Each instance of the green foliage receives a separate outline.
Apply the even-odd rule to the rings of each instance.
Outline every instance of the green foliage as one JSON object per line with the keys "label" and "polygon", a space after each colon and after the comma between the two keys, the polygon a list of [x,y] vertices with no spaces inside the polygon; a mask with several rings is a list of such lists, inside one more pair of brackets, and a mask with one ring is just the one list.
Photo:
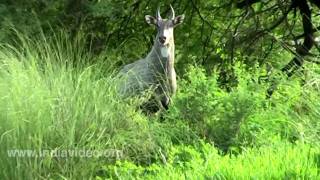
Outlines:
{"label": "green foliage", "polygon": [[64,0],[53,0],[35,1],[37,0],[29,1],[18,0],[16,1],[0,2],[0,41],[13,43],[15,34],[12,29],[18,30],[21,32],[27,33],[33,35],[35,35],[52,28],[58,26],[60,20],[56,17],[61,17],[63,13]]}
{"label": "green foliage", "polygon": [[[313,120],[320,118],[320,114],[311,109],[318,107],[318,91],[311,88],[301,87],[299,81],[289,81],[283,78],[280,89],[271,99],[267,99],[265,94],[268,84],[260,82],[255,74],[251,75],[246,71],[242,71],[243,67],[239,66],[234,68],[236,69],[238,79],[238,85],[229,92],[218,86],[216,74],[206,75],[202,68],[193,67],[189,68],[185,78],[181,80],[179,85],[180,89],[173,101],[173,105],[170,109],[166,117],[168,121],[172,122],[179,121],[184,121],[201,137],[213,142],[218,147],[224,150],[230,149],[238,151],[243,147],[250,146],[258,146],[270,143],[279,135],[293,142],[297,140],[302,140],[315,143],[315,138],[318,139],[319,123]],[[312,128],[307,128],[306,126],[312,126]]]}
{"label": "green foliage", "polygon": [[[276,9],[257,16],[250,13],[276,6],[276,1],[255,4],[247,12],[234,9],[232,3],[219,0],[202,1],[198,0],[166,1],[160,3],[155,0],[145,1],[135,0],[123,1],[113,0],[75,1],[50,0],[14,1],[5,0],[0,3],[0,167],[0,179],[77,179],[81,178],[150,179],[319,179],[320,157],[319,147],[320,117],[320,88],[319,66],[305,63],[305,69],[289,79],[281,74],[280,69],[294,56],[281,47],[291,45],[285,37],[286,26],[281,25],[261,39],[256,38],[257,32],[262,28],[269,27],[283,12]],[[138,107],[141,99],[134,98],[124,102],[116,92],[114,76],[121,65],[129,63],[147,54],[155,36],[155,29],[144,22],[144,14],[154,15],[159,4],[161,8],[162,16],[166,16],[170,9],[170,2],[178,14],[186,14],[185,23],[175,29],[176,68],[178,76],[178,91],[167,112],[162,112],[149,116],[144,115]],[[79,149],[94,150],[119,150],[122,155],[112,154],[107,157],[93,157],[89,158],[73,157],[63,158],[51,156],[41,157],[8,157],[8,149],[53,150]],[[271,98],[266,98],[267,89],[275,82],[279,85]],[[292,32],[296,35],[301,33],[302,27],[297,27]],[[296,18],[291,14],[289,20]]]}
{"label": "green foliage", "polygon": [[[237,177],[285,177],[287,172],[289,177],[317,177],[316,170],[304,171],[295,167],[315,169],[315,165],[305,163],[309,157],[306,153],[300,154],[302,159],[296,159],[294,167],[290,165],[292,159],[285,161],[286,170],[275,169],[271,176],[267,176],[266,172],[271,171],[268,167],[255,169],[254,173],[248,170],[244,174],[238,173],[252,157],[258,163],[263,162],[270,165],[269,156],[281,156],[274,166],[278,167],[283,154],[292,150],[292,158],[300,151],[311,148],[315,155],[318,149],[319,135],[319,96],[317,67],[310,71],[305,86],[301,87],[299,78],[288,81],[283,77],[279,92],[270,99],[265,98],[267,84],[258,80],[259,69],[249,71],[241,65],[236,66],[237,84],[230,92],[218,86],[216,72],[208,76],[202,67],[189,66],[187,74],[179,80],[179,89],[168,112],[164,112],[150,116],[144,116],[136,106],[140,103],[140,99],[133,99],[127,102],[122,101],[117,95],[114,76],[115,72],[113,65],[122,60],[112,50],[108,56],[94,56],[85,49],[85,41],[78,36],[72,40],[62,32],[48,37],[43,36],[28,38],[18,34],[20,44],[19,48],[3,44],[0,49],[0,125],[1,143],[0,156],[1,178],[42,178],[119,177],[138,177],[142,176],[181,177],[182,172],[191,177],[210,177],[214,174],[226,178]],[[52,156],[40,157],[10,157],[7,152],[12,149],[51,150],[81,149],[94,150],[106,150],[115,149],[122,152],[121,156],[114,154],[105,158],[101,157],[91,158],[71,157],[67,159]],[[220,150],[228,154],[233,154],[229,160],[225,160],[226,156],[221,156]],[[224,165],[215,170],[209,169],[217,162]],[[215,148],[210,145],[200,145],[203,141],[214,144]],[[208,153],[216,158],[210,163]],[[285,146],[289,148],[273,150]],[[95,63],[87,63],[93,59]],[[245,152],[254,153],[249,155]],[[289,145],[288,141],[294,144]]]}
{"label": "green foliage", "polygon": [[190,122],[197,132],[204,137],[214,141],[216,145],[226,150],[231,145],[234,137],[238,134],[240,127],[248,117],[251,114],[258,108],[260,107],[264,98],[263,88],[253,90],[257,86],[249,79],[241,79],[238,87],[233,90],[229,93],[220,88],[217,84],[217,77],[214,75],[210,76],[206,76],[204,72],[201,68],[190,68],[187,74],[187,78],[181,82],[181,89],[174,101],[174,107],[170,110],[171,112],[168,118],[173,120],[176,119],[182,120]]}
{"label": "green foliage", "polygon": [[154,164],[146,167],[136,165],[129,162],[117,162],[116,165],[104,166],[103,169],[105,173],[104,176],[96,177],[96,179],[110,178],[115,179],[319,179],[319,166],[318,162],[319,148],[313,148],[300,142],[298,146],[293,146],[289,143],[279,142],[269,146],[251,149],[238,156],[231,154],[222,157],[215,148],[209,144],[202,144],[196,147],[181,146],[175,147],[171,150],[170,156],[166,165],[158,165]]}

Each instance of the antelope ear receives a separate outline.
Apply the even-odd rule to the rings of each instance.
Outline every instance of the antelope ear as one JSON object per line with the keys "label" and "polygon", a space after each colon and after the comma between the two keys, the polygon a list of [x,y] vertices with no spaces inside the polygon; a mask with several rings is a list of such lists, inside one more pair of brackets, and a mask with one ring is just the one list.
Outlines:
{"label": "antelope ear", "polygon": [[148,15],[146,15],[145,18],[146,22],[150,25],[153,25],[151,24],[155,25],[157,22],[156,18],[152,16]]}
{"label": "antelope ear", "polygon": [[184,13],[183,15],[180,15],[174,18],[173,21],[174,26],[176,26],[182,23],[185,17]]}

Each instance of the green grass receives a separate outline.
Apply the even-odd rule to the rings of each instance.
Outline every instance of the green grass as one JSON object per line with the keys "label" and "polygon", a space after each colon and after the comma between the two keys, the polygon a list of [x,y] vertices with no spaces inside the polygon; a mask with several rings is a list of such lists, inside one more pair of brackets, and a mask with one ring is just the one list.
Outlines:
{"label": "green grass", "polygon": [[[186,75],[180,78],[178,92],[169,111],[145,117],[137,107],[142,99],[133,99],[123,102],[116,93],[115,65],[122,59],[111,54],[94,56],[85,50],[85,44],[81,39],[72,41],[62,33],[51,36],[28,39],[20,35],[19,47],[13,47],[5,44],[0,46],[0,179],[41,179],[114,178],[160,178],[197,179],[201,178],[224,179],[276,179],[291,178],[312,179],[319,178],[319,146],[320,114],[318,110],[320,99],[317,79],[319,75],[317,66],[312,72],[312,76],[306,85],[301,87],[298,80],[281,80],[283,84],[271,100],[266,100],[264,93],[269,84],[260,84],[255,80],[256,75],[243,71],[238,66],[239,85],[231,92],[226,92],[218,86],[215,75],[207,76],[201,68],[191,67]],[[90,158],[72,157],[65,158],[48,156],[42,157],[9,157],[8,149],[53,150],[83,149],[90,150],[118,150],[122,152],[121,156],[114,156]]]}
{"label": "green grass", "polygon": [[319,164],[320,152],[318,148],[313,148],[308,145],[301,143],[294,145],[288,143],[280,142],[269,146],[249,149],[239,155],[230,154],[222,156],[211,144],[201,144],[201,146],[196,148],[188,146],[180,146],[172,148],[166,164],[158,165],[154,164],[146,167],[136,165],[129,162],[118,162],[116,166],[107,166],[103,167],[105,173],[104,177],[116,179],[320,179],[319,168]]}

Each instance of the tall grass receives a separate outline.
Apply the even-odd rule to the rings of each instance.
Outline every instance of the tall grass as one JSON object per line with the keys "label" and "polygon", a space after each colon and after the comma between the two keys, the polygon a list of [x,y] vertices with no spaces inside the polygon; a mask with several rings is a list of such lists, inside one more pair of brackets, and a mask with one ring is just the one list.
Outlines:
{"label": "tall grass", "polygon": [[[179,90],[168,112],[145,117],[137,107],[142,99],[121,100],[115,88],[116,80],[114,76],[116,70],[114,66],[121,57],[114,57],[113,53],[97,56],[91,54],[82,38],[71,41],[63,32],[48,37],[42,36],[29,38],[19,34],[18,46],[0,45],[0,177],[6,179],[89,178],[100,177],[104,178],[161,177],[189,177],[230,178],[242,178],[257,177],[284,178],[291,173],[290,177],[313,178],[319,176],[319,135],[320,125],[318,120],[320,116],[318,109],[320,100],[317,77],[317,67],[305,86],[300,87],[299,80],[282,80],[283,84],[271,100],[264,99],[267,85],[258,83],[256,76],[243,72],[239,72],[239,85],[229,93],[218,87],[215,75],[207,76],[201,68],[192,68],[179,82]],[[10,157],[8,151],[15,150],[48,150],[119,150],[122,156],[94,157],[57,157],[53,156],[35,157]],[[221,155],[220,150],[232,153],[231,157]],[[174,162],[176,158],[188,159]],[[212,142],[216,147],[207,144]],[[288,167],[284,171],[281,166]]]}
{"label": "tall grass", "polygon": [[123,159],[138,159],[142,161],[149,161],[151,157],[160,147],[156,140],[156,132],[161,133],[162,124],[155,123],[151,125],[145,116],[141,115],[134,106],[134,102],[124,103],[118,98],[114,86],[113,73],[108,66],[108,59],[103,60],[96,56],[95,63],[89,64],[84,64],[93,60],[89,53],[84,51],[85,44],[81,41],[70,41],[68,37],[61,34],[48,38],[43,36],[37,39],[27,39],[21,35],[21,47],[13,47],[6,45],[2,45],[0,51],[0,121],[1,147],[0,151],[1,169],[0,176],[8,179],[31,178],[40,177],[44,178],[61,177],[74,177],[89,176],[97,164],[115,161],[117,157],[99,158],[88,159],[84,158],[78,158],[68,159],[51,157],[41,158],[32,158],[24,157],[20,158],[8,157],[8,150],[19,149],[45,150],[80,149],[102,150],[115,149],[123,151]]}

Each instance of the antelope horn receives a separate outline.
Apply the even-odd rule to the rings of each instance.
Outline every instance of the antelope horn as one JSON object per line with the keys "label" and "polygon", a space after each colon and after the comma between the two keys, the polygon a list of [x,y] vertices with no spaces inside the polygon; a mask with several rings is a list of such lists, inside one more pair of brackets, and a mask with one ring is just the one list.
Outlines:
{"label": "antelope horn", "polygon": [[171,19],[173,20],[175,17],[175,12],[172,6],[171,5],[170,3],[171,13]]}
{"label": "antelope horn", "polygon": [[160,12],[160,8],[159,6],[157,10],[156,17],[158,19],[162,19]]}

